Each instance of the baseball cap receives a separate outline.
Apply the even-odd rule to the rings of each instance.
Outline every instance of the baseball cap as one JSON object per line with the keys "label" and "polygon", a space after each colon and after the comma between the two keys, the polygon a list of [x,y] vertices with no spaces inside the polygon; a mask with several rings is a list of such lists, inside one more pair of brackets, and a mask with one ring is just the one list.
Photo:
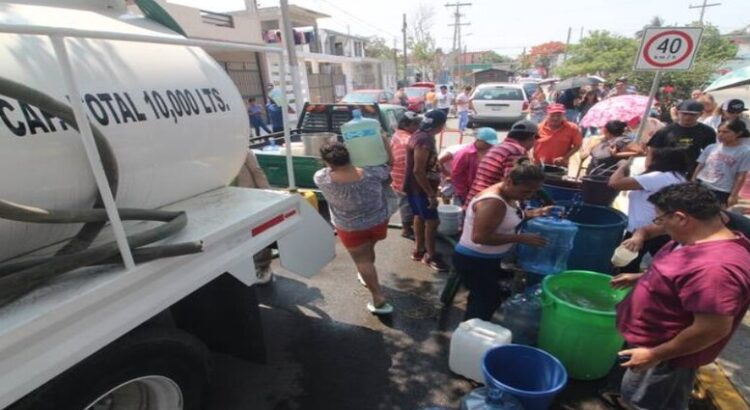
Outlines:
{"label": "baseball cap", "polygon": [[445,124],[447,119],[446,115],[443,111],[437,110],[431,110],[424,114],[420,126],[420,130],[427,131],[435,129]]}
{"label": "baseball cap", "polygon": [[616,79],[616,82],[621,82],[626,83],[628,82],[628,78],[623,76],[624,77],[620,77]]}
{"label": "baseball cap", "polygon": [[679,104],[677,108],[678,112],[697,114],[701,114],[704,110],[704,105],[698,101],[692,100],[684,100]]}
{"label": "baseball cap", "polygon": [[483,127],[478,129],[476,135],[476,139],[484,141],[490,144],[495,145],[499,142],[497,137],[497,133],[494,129],[487,127]]}
{"label": "baseball cap", "polygon": [[724,102],[721,106],[723,111],[730,113],[741,113],[748,110],[745,106],[745,104],[742,100],[736,99],[731,99]]}
{"label": "baseball cap", "polygon": [[548,114],[555,113],[565,113],[566,111],[565,107],[563,104],[553,103],[548,106],[547,111]]}
{"label": "baseball cap", "polygon": [[[513,137],[519,134],[523,134],[528,135],[530,134],[534,135],[538,133],[538,126],[534,122],[526,120],[522,120],[513,124],[507,136]],[[556,103],[552,105],[557,105]]]}

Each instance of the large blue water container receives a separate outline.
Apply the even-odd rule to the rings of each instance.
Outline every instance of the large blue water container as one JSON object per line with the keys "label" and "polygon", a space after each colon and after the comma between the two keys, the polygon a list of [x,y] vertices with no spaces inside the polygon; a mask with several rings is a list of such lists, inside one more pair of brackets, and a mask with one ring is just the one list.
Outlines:
{"label": "large blue water container", "polygon": [[387,163],[389,159],[384,142],[381,135],[381,129],[380,122],[376,120],[364,117],[360,110],[352,110],[353,119],[341,126],[341,130],[344,143],[350,154],[351,163],[355,166],[361,167],[368,166],[379,166]]}
{"label": "large blue water container", "polygon": [[579,228],[571,221],[554,216],[533,218],[527,221],[523,229],[524,233],[537,234],[547,239],[547,245],[543,247],[537,247],[519,244],[517,253],[519,265],[524,271],[540,275],[546,275],[558,273],[564,271],[568,268],[567,262],[574,245],[574,241]]}
{"label": "large blue water container", "polygon": [[557,204],[566,206],[568,219],[575,224],[578,228],[573,247],[568,260],[567,266],[568,270],[584,270],[605,273],[611,273],[613,268],[611,258],[615,250],[621,242],[627,225],[627,216],[621,212],[608,207],[577,203],[558,203]]}

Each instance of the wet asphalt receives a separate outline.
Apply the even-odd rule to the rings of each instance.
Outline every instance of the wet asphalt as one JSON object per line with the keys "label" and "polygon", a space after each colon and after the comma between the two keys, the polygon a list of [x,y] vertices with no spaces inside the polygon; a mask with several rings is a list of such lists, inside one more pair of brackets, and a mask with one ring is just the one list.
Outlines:
{"label": "wet asphalt", "polygon": [[[437,408],[458,409],[461,398],[477,385],[449,371],[448,360],[451,334],[463,317],[466,299],[465,290],[459,292],[452,306],[443,307],[438,296],[449,274],[434,272],[424,265],[409,258],[413,242],[400,236],[400,231],[391,229],[388,238],[377,246],[377,268],[386,293],[396,310],[391,317],[381,318],[372,315],[364,308],[370,293],[356,280],[356,269],[341,245],[337,244],[337,258],[319,274],[309,279],[285,271],[274,261],[275,280],[267,285],[258,287],[267,357],[266,364],[252,363],[222,355],[216,355],[216,369],[209,408],[213,410],[256,409],[390,409],[417,410]],[[611,409],[596,397],[596,392],[606,384],[606,380],[586,383],[572,382],[559,397],[555,408],[582,409]],[[449,256],[451,248],[440,242],[441,252]]]}

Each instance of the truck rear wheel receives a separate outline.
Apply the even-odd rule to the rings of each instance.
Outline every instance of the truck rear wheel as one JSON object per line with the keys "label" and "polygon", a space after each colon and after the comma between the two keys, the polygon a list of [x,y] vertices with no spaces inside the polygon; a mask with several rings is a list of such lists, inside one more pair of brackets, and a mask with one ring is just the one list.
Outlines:
{"label": "truck rear wheel", "polygon": [[211,365],[210,352],[201,341],[189,334],[178,329],[148,326],[141,329],[136,329],[55,378],[11,407],[15,410],[47,409],[64,410],[153,410],[162,409],[197,410],[202,408],[204,393],[208,387]]}

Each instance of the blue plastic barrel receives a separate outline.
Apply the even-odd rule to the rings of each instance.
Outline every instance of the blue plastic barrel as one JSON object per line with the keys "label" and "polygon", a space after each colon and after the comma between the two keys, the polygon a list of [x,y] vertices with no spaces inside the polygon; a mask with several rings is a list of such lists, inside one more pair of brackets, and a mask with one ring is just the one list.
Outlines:
{"label": "blue plastic barrel", "polygon": [[543,410],[549,408],[555,397],[566,385],[568,376],[564,367],[560,361],[545,351],[532,347],[512,344],[491,348],[483,357],[482,368],[488,390],[488,396],[500,397],[504,394],[509,394],[517,399],[523,406],[524,410]]}
{"label": "blue plastic barrel", "polygon": [[582,190],[579,183],[577,186],[569,182],[564,184],[559,181],[546,181],[543,185],[543,189],[555,202],[562,201],[571,201],[582,194]]}
{"label": "blue plastic barrel", "polygon": [[615,250],[621,242],[627,225],[627,216],[621,212],[608,207],[586,204],[568,202],[558,204],[566,206],[568,214],[567,219],[576,224],[579,228],[575,238],[573,248],[568,258],[567,265],[567,270],[583,270],[606,273],[611,273],[613,268],[611,258]]}

